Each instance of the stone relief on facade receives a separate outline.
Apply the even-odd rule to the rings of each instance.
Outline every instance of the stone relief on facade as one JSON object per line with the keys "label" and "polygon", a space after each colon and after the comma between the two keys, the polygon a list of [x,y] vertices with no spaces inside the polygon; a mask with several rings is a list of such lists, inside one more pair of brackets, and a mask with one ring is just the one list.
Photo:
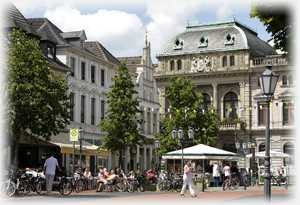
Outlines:
{"label": "stone relief on facade", "polygon": [[205,57],[201,56],[198,58],[194,57],[192,58],[192,62],[191,71],[194,72],[207,72],[211,71],[211,58],[207,56]]}

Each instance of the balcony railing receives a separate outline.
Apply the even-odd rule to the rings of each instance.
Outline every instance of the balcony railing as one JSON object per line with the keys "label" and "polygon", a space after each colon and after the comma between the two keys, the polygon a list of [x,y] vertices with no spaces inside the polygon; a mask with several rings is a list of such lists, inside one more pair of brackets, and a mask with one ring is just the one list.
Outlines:
{"label": "balcony railing", "polygon": [[267,65],[269,60],[271,62],[269,63],[273,66],[275,66],[288,65],[288,61],[284,58],[280,56],[277,56],[273,57],[275,56],[271,57],[271,56],[269,57],[255,58],[251,60],[250,61],[250,67],[263,67]]}
{"label": "balcony railing", "polygon": [[241,121],[237,121],[239,122],[220,122],[219,125],[219,129],[224,130],[236,130],[234,129],[241,130],[245,130],[246,126],[245,128],[245,123]]}

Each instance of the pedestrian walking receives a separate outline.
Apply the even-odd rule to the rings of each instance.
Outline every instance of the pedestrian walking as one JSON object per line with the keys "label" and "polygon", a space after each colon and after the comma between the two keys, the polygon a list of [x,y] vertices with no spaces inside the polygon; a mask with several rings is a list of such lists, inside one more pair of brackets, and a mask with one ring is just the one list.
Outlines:
{"label": "pedestrian walking", "polygon": [[54,152],[52,152],[51,151],[50,156],[45,162],[44,167],[44,172],[46,176],[46,194],[47,196],[51,196],[52,194],[52,187],[55,174],[55,171],[57,167],[61,172],[60,166],[59,168],[58,162],[56,158],[54,158]]}
{"label": "pedestrian walking", "polygon": [[196,197],[195,193],[192,187],[191,180],[191,172],[192,168],[190,167],[191,161],[189,160],[184,167],[183,185],[181,192],[181,197],[185,197],[184,193],[186,188],[187,183],[189,185],[189,189],[191,194],[191,197]]}
{"label": "pedestrian walking", "polygon": [[214,183],[214,187],[218,187],[219,186],[219,182],[220,172],[218,162],[216,162],[213,167],[213,171]]}

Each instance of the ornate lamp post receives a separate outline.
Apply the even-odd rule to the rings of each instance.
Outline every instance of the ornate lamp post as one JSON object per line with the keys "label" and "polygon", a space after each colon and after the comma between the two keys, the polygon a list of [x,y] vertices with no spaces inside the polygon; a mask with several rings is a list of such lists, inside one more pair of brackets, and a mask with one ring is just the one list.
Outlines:
{"label": "ornate lamp post", "polygon": [[246,154],[251,151],[252,147],[252,143],[250,141],[246,143],[244,139],[244,142],[242,143],[242,147],[240,147],[240,144],[237,140],[235,144],[236,145],[236,149],[241,152],[243,153],[244,159],[244,167],[245,171],[244,176],[245,174],[244,183],[244,190],[246,190],[246,182],[245,180],[247,176],[246,163]]}
{"label": "ornate lamp post", "polygon": [[270,186],[270,132],[269,128],[270,120],[270,116],[269,109],[270,101],[274,94],[279,75],[275,75],[275,73],[271,71],[272,66],[270,65],[270,61],[268,61],[268,65],[266,65],[266,70],[260,75],[259,76],[259,80],[261,88],[261,94],[265,96],[266,98],[266,127],[265,136],[266,140],[265,144],[266,146],[265,155],[265,159],[264,166],[265,164],[264,184],[264,195],[266,202],[270,202],[271,191]]}
{"label": "ornate lamp post", "polygon": [[159,140],[156,140],[155,143],[155,149],[157,149],[157,168],[159,174],[159,156],[158,152],[161,144]]}
{"label": "ornate lamp post", "polygon": [[[181,147],[182,151],[182,160],[181,164],[182,170],[182,176],[183,174],[184,163],[183,158],[183,148],[187,145],[191,143],[191,141],[183,141],[184,133],[184,132],[181,127],[180,127],[178,131],[176,131],[175,127],[172,132],[171,132],[173,140],[176,140],[178,135],[178,139],[180,140],[177,144]],[[189,140],[192,140],[194,137],[194,132],[191,127],[190,128],[187,133],[188,133]]]}
{"label": "ornate lamp post", "polygon": [[80,127],[79,128],[79,133],[80,147],[80,178],[82,178],[82,153],[81,155],[82,149],[82,141],[84,138],[85,131]]}

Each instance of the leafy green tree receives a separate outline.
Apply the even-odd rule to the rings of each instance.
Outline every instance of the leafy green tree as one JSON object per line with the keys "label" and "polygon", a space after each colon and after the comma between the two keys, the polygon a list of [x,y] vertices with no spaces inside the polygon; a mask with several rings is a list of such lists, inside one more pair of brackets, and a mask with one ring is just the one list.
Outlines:
{"label": "leafy green tree", "polygon": [[141,142],[144,141],[144,136],[140,134],[137,126],[139,122],[136,118],[136,114],[140,112],[138,108],[140,102],[134,99],[133,100],[133,95],[139,93],[135,90],[135,86],[125,62],[122,62],[116,71],[116,75],[110,80],[114,83],[110,86],[111,92],[105,94],[108,99],[106,103],[109,107],[106,111],[107,116],[97,125],[101,126],[101,130],[106,133],[102,140],[103,144],[98,148],[102,149],[106,149],[110,152],[119,157],[119,168],[122,164],[122,151],[129,147],[132,148],[136,147],[136,145],[142,145]]}
{"label": "leafy green tree", "polygon": [[[195,91],[196,86],[193,84],[189,78],[179,78],[172,77],[170,80],[170,84],[166,90],[166,95],[164,95],[168,100],[170,104],[170,111],[168,111],[162,121],[163,128],[160,134],[155,134],[157,139],[161,142],[161,146],[159,152],[160,157],[164,153],[176,150],[179,148],[174,141],[171,136],[171,132],[174,127],[177,131],[181,127],[185,134],[184,139],[188,140],[187,132],[191,126],[195,132],[193,141],[190,146],[196,145],[201,143],[207,145],[214,146],[215,140],[218,136],[218,132],[219,130],[218,126],[217,119],[218,114],[214,111],[214,107],[210,110],[200,110],[200,105],[202,102],[202,95]],[[178,138],[176,142],[179,142]]]}
{"label": "leafy green tree", "polygon": [[49,141],[52,134],[55,135],[59,133],[59,129],[64,128],[66,124],[69,124],[69,114],[68,110],[71,106],[69,102],[69,98],[66,93],[68,89],[67,83],[60,74],[54,75],[40,49],[38,41],[34,39],[28,40],[26,34],[20,29],[14,27],[12,33],[8,35],[10,40],[6,45],[6,52],[8,59],[6,62],[4,89],[5,93],[4,112],[4,120],[7,131],[16,142],[15,148],[14,165],[16,171],[18,167],[19,143],[21,131],[33,141],[37,142],[37,135]]}
{"label": "leafy green tree", "polygon": [[282,56],[287,58],[290,63],[293,59],[293,44],[295,45],[297,42],[296,37],[294,31],[295,24],[292,18],[291,11],[285,2],[255,2],[251,4],[251,9],[250,18],[258,18],[263,24],[263,25],[267,27],[266,30],[269,34],[270,32],[272,38],[268,40],[269,43],[272,39],[274,42],[274,48],[286,53]]}

